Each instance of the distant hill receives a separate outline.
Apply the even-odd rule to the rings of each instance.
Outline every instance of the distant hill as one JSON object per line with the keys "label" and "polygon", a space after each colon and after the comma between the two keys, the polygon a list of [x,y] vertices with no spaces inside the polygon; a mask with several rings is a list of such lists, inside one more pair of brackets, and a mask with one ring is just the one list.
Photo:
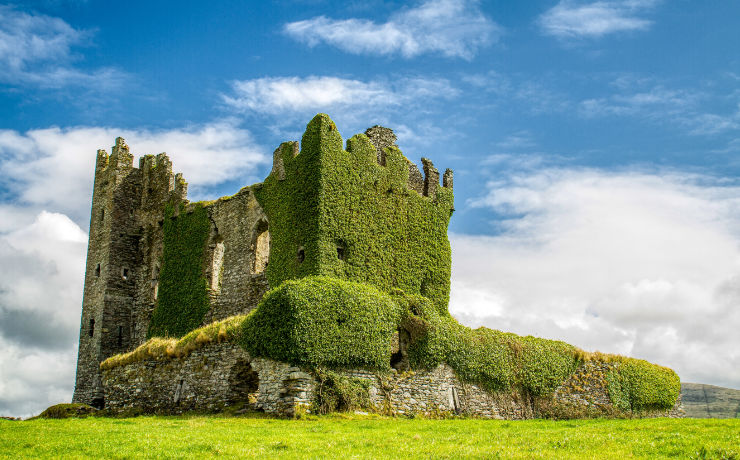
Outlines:
{"label": "distant hill", "polygon": [[681,396],[684,409],[687,417],[694,418],[740,418],[740,390],[725,388],[706,384],[686,383],[681,383]]}

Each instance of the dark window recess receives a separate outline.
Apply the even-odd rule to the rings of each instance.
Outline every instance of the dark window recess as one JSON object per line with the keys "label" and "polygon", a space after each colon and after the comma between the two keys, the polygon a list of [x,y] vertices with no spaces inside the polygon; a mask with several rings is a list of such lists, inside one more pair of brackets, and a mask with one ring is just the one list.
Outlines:
{"label": "dark window recess", "polygon": [[305,253],[304,248],[300,248],[298,251],[297,256],[298,262],[301,263],[305,260]]}
{"label": "dark window recess", "polygon": [[95,269],[95,276],[98,277],[99,277],[101,272],[101,267],[98,263]]}
{"label": "dark window recess", "polygon": [[102,221],[104,221],[105,215],[105,210],[103,210],[105,209],[101,210],[100,219]]}
{"label": "dark window recess", "polygon": [[89,330],[88,332],[90,337],[93,337],[94,333],[95,320],[94,319],[90,319],[89,322]]}
{"label": "dark window recess", "polygon": [[337,247],[337,256],[339,260],[345,260],[345,249],[342,247]]}
{"label": "dark window recess", "polygon": [[118,347],[121,347],[123,343],[123,326],[118,325],[118,330],[117,343]]}
{"label": "dark window recess", "polygon": [[123,280],[128,280],[129,276],[129,269],[127,268],[123,268],[122,271],[121,275]]}

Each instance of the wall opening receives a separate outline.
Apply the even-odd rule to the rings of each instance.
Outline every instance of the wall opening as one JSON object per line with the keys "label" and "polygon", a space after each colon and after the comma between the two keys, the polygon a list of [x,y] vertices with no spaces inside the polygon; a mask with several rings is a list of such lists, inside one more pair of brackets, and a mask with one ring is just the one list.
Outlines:
{"label": "wall opening", "polygon": [[128,280],[130,275],[130,271],[129,268],[122,268],[121,273],[121,278],[124,280]]}
{"label": "wall opening", "polygon": [[261,220],[257,225],[255,232],[256,236],[254,240],[254,249],[255,257],[253,271],[256,274],[264,272],[268,264],[270,247],[270,235],[268,229],[268,224],[265,220]]}
{"label": "wall opening", "polygon": [[411,339],[410,333],[405,328],[399,328],[394,335],[392,343],[391,367],[399,371],[405,371],[410,370],[410,365],[408,359],[407,352]]}
{"label": "wall opening", "polygon": [[95,269],[95,276],[98,277],[100,276],[101,270],[101,265],[99,264],[98,263]]}
{"label": "wall opening", "polygon": [[104,407],[104,398],[102,397],[95,397],[97,398],[93,398],[91,402],[91,406],[97,409],[103,409]]}
{"label": "wall opening", "polygon": [[94,319],[90,319],[89,322],[89,327],[88,331],[89,337],[93,337],[94,333],[95,320]]}
{"label": "wall opening", "polygon": [[212,292],[216,292],[220,291],[221,278],[225,251],[225,246],[221,237],[216,237],[216,241],[214,245],[212,245],[213,250],[212,255],[212,260],[210,269],[211,279],[210,287]]}
{"label": "wall opening", "polygon": [[118,330],[117,339],[117,346],[120,347],[123,345],[123,326],[119,325],[117,329]]}
{"label": "wall opening", "polygon": [[100,221],[103,222],[105,217],[105,209],[103,209],[102,211],[101,209],[100,217]]}
{"label": "wall opening", "polygon": [[152,273],[151,287],[152,289],[152,296],[153,300],[156,300],[158,296],[158,286],[160,270],[159,266],[155,266]]}
{"label": "wall opening", "polygon": [[343,241],[338,241],[336,244],[337,258],[340,260],[344,261],[346,258],[346,246]]}
{"label": "wall opening", "polygon": [[250,363],[244,360],[239,360],[232,368],[229,379],[229,399],[231,403],[243,402],[254,407],[258,393],[259,385],[259,375],[252,367]]}
{"label": "wall opening", "polygon": [[300,247],[298,250],[297,255],[297,259],[299,263],[302,263],[305,259],[305,251],[303,247]]}

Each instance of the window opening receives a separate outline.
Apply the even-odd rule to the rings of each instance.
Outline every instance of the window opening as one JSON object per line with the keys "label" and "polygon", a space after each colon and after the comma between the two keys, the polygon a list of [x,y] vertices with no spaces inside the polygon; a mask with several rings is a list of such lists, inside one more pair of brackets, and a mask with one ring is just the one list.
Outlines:
{"label": "window opening", "polygon": [[298,262],[301,263],[305,260],[305,251],[303,247],[299,248],[297,255]]}
{"label": "window opening", "polygon": [[101,267],[98,263],[95,269],[95,276],[98,277],[99,277],[101,272]]}
{"label": "window opening", "polygon": [[269,258],[270,240],[270,236],[266,221],[261,221],[257,228],[257,236],[255,240],[255,250],[254,273],[263,273],[267,266]]}
{"label": "window opening", "polygon": [[93,337],[94,333],[95,320],[94,319],[90,319],[89,322],[89,330],[88,332],[90,337]]}
{"label": "window opening", "polygon": [[123,343],[123,326],[119,325],[118,328],[118,332],[117,341],[118,347],[121,347]]}
{"label": "window opening", "polygon": [[121,274],[122,279],[124,280],[128,280],[129,276],[129,269],[127,268],[123,268]]}

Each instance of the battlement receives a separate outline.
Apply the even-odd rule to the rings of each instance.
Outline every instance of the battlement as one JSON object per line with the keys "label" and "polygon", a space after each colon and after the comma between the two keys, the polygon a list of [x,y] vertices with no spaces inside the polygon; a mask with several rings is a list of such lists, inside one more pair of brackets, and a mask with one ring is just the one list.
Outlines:
{"label": "battlement", "polygon": [[[315,134],[325,132],[323,136],[304,137],[299,148],[299,143],[295,141],[282,143],[273,153],[273,165],[270,175],[281,181],[286,180],[286,171],[295,170],[295,174],[301,174],[302,168],[296,166],[307,156],[307,162],[330,161],[321,152],[330,150],[341,152],[346,159],[351,158],[350,164],[354,163],[359,169],[371,164],[380,166],[373,171],[379,179],[382,177],[393,182],[394,187],[414,191],[423,196],[437,200],[437,191],[440,186],[440,175],[430,159],[422,158],[423,175],[417,166],[402,154],[396,143],[397,137],[391,129],[377,125],[367,129],[364,134],[356,134],[346,141],[346,149],[342,148],[342,139],[333,122],[324,114],[318,114],[309,124],[305,133]],[[453,181],[453,171],[446,168],[441,187],[452,191]]]}

